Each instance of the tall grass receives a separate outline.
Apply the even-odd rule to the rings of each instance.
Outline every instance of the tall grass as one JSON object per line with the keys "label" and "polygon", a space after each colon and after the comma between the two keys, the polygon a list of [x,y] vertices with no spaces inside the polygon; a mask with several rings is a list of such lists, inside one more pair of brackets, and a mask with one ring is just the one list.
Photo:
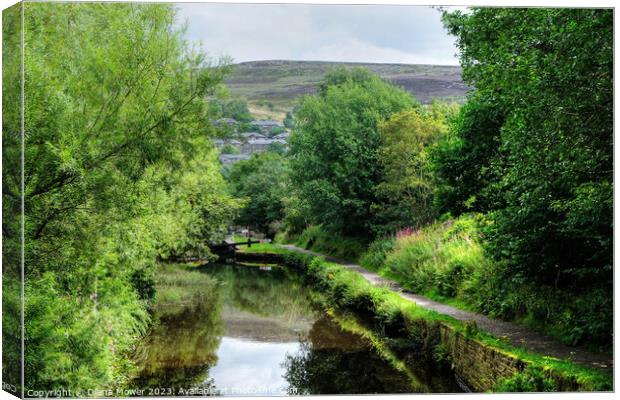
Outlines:
{"label": "tall grass", "polygon": [[362,265],[398,282],[409,290],[458,307],[483,313],[492,317],[515,321],[544,332],[569,345],[579,344],[586,340],[594,350],[610,351],[604,340],[607,329],[604,323],[606,316],[598,305],[612,301],[604,291],[589,291],[583,294],[568,293],[551,286],[542,286],[527,280],[511,271],[507,263],[490,258],[485,253],[483,231],[488,221],[483,215],[464,215],[457,219],[428,226],[418,230],[405,230],[393,237],[379,239],[371,244],[368,251],[359,258]]}
{"label": "tall grass", "polygon": [[451,297],[466,296],[468,291],[475,283],[476,272],[489,264],[480,242],[477,218],[466,215],[458,220],[435,224],[420,230],[405,231],[393,238],[380,240],[371,247],[361,260],[383,273],[400,281],[409,289],[420,293],[433,292],[440,296]]}
{"label": "tall grass", "polygon": [[536,284],[511,270],[507,262],[493,259],[485,253],[484,231],[492,222],[488,217],[481,214],[468,214],[449,221],[438,222],[420,229],[405,228],[394,236],[379,238],[369,244],[359,239],[343,238],[325,231],[319,226],[311,226],[294,238],[283,234],[279,236],[280,242],[293,242],[299,246],[339,258],[357,262],[366,268],[398,282],[407,289],[453,306],[482,313],[492,317],[516,322],[546,333],[568,345],[584,344],[594,351],[611,352],[611,347],[607,341],[609,318],[601,304],[611,306],[612,299],[606,290],[592,290],[582,293],[570,293],[553,286]]}

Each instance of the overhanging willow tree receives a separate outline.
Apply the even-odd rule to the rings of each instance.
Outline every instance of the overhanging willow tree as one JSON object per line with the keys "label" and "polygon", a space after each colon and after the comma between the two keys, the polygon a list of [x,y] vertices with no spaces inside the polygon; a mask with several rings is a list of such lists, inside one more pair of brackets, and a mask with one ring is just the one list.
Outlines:
{"label": "overhanging willow tree", "polygon": [[[31,3],[25,4],[25,41],[24,174],[25,240],[26,388],[40,389],[67,388],[72,389],[108,387],[130,377],[133,368],[128,356],[136,339],[145,331],[148,322],[147,303],[153,294],[153,272],[157,258],[191,251],[201,256],[208,255],[206,241],[221,239],[222,231],[237,210],[237,202],[228,194],[210,139],[212,132],[205,97],[219,93],[222,80],[230,69],[227,61],[210,61],[202,51],[191,48],[183,39],[183,29],[177,22],[174,6],[162,4],[99,4]],[[6,209],[20,209],[20,168],[9,168],[4,171],[3,201]],[[3,126],[3,139],[12,147],[5,152],[19,166],[19,109],[15,109]],[[3,226],[6,241],[19,243],[17,226]],[[19,24],[6,24],[4,33],[7,38],[19,37]],[[5,88],[4,97],[15,99],[20,81]]]}
{"label": "overhanging willow tree", "polygon": [[191,139],[208,124],[203,96],[213,92],[229,67],[207,68],[204,54],[189,51],[180,38],[183,31],[173,28],[174,11],[168,6],[112,5],[29,5],[26,14],[25,80],[26,84],[25,125],[25,173],[26,177],[25,206],[28,218],[27,237],[40,238],[53,221],[83,205],[97,192],[97,187],[105,178],[105,174],[96,173],[112,168],[130,178],[136,180],[147,165],[161,159],[171,159],[176,148],[191,149]]}

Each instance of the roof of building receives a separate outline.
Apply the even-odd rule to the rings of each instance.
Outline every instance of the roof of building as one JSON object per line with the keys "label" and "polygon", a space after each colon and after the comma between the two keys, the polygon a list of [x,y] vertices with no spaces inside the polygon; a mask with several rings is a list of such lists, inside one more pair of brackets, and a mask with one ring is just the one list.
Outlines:
{"label": "roof of building", "polygon": [[273,120],[262,120],[258,121],[256,120],[252,122],[252,124],[260,126],[280,126],[281,124],[280,122]]}
{"label": "roof of building", "polygon": [[247,137],[245,138],[254,136],[259,137],[264,137],[264,135],[259,132],[245,132],[240,134],[242,135],[240,136]]}
{"label": "roof of building", "polygon": [[255,145],[268,145],[276,141],[277,140],[264,138],[261,138],[257,139],[248,141],[248,144]]}

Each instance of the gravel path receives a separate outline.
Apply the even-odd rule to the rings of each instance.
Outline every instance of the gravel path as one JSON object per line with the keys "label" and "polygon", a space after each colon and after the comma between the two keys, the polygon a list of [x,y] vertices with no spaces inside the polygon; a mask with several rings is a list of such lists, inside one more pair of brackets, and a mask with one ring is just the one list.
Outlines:
{"label": "gravel path", "polygon": [[291,245],[281,245],[280,247],[307,254],[323,257],[328,261],[339,264],[358,273],[373,285],[387,287],[404,298],[413,302],[422,307],[454,318],[461,321],[474,321],[479,328],[499,338],[505,337],[515,346],[522,347],[530,351],[561,359],[569,359],[575,363],[587,365],[600,370],[613,372],[613,358],[605,354],[591,352],[579,347],[571,347],[563,344],[547,335],[513,323],[490,318],[481,314],[466,311],[434,301],[423,296],[409,292],[396,282],[386,279],[375,273],[367,270],[359,265]]}

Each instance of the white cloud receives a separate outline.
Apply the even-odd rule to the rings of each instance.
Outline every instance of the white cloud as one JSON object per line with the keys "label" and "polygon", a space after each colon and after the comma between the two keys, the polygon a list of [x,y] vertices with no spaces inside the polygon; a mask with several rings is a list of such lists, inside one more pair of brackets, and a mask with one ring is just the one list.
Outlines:
{"label": "white cloud", "polygon": [[439,11],[426,7],[390,6],[340,6],[261,4],[198,4],[179,5],[179,20],[188,20],[188,37],[195,41],[202,41],[207,51],[214,56],[229,55],[237,62],[255,60],[278,59],[341,61],[392,63],[396,62],[411,63],[457,64],[453,39],[443,30]]}

